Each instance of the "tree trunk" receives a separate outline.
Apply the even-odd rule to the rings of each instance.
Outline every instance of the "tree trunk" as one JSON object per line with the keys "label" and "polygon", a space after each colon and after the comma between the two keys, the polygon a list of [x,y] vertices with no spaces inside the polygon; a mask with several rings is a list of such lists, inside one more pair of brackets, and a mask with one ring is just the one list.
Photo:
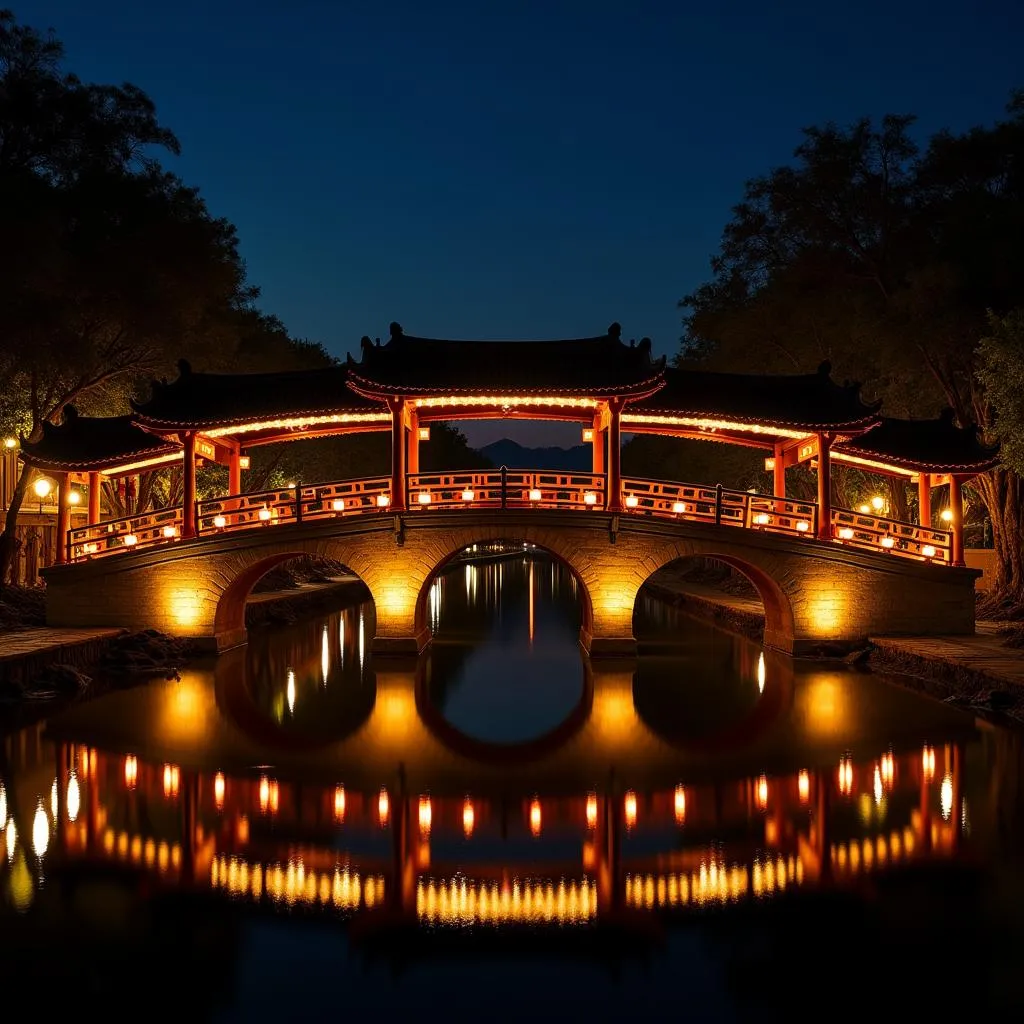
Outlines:
{"label": "tree trunk", "polygon": [[0,537],[0,590],[11,575],[16,547],[16,530],[18,518],[32,473],[31,467],[23,463],[5,518],[4,530]]}
{"label": "tree trunk", "polygon": [[1024,483],[1016,473],[1004,468],[997,468],[975,479],[970,486],[981,498],[991,522],[995,557],[993,589],[983,602],[986,614],[998,614],[1008,617],[1017,617],[1024,608],[1024,556],[1021,551],[1024,538],[1022,533],[1021,514],[1024,507]]}

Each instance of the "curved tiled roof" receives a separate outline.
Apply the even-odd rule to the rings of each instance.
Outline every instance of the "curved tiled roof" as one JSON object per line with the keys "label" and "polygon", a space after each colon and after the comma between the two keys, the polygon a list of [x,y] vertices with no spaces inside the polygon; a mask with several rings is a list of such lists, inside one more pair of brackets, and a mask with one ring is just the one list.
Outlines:
{"label": "curved tiled roof", "polygon": [[621,327],[613,323],[605,335],[591,338],[555,341],[453,341],[406,336],[399,324],[391,324],[390,340],[382,346],[363,338],[361,359],[357,362],[349,355],[348,368],[355,386],[368,393],[407,396],[448,394],[503,395],[565,395],[622,396],[647,394],[660,386],[665,358],[652,359],[650,339],[627,345],[621,341]]}
{"label": "curved tiled roof", "polygon": [[186,361],[180,360],[178,378],[171,382],[153,382],[151,396],[146,402],[132,402],[138,422],[160,429],[199,429],[249,424],[273,419],[381,412],[381,404],[356,393],[348,385],[348,372],[344,367],[334,366],[314,369],[250,374],[194,373]]}
{"label": "curved tiled roof", "polygon": [[836,445],[837,452],[910,470],[938,473],[979,473],[994,467],[999,461],[998,447],[988,447],[980,443],[976,426],[961,428],[955,422],[953,410],[946,410],[939,418],[930,420],[910,420],[883,418],[877,427],[853,439]]}
{"label": "curved tiled roof", "polygon": [[131,416],[106,417],[80,417],[75,409],[69,406],[65,410],[63,424],[43,423],[43,437],[37,442],[24,441],[21,446],[21,457],[27,463],[37,468],[55,471],[101,471],[105,468],[169,455],[181,450],[181,445],[148,432],[134,423]]}
{"label": "curved tiled roof", "polygon": [[825,361],[816,373],[799,375],[754,375],[671,368],[665,370],[665,387],[653,395],[629,405],[627,413],[727,420],[742,424],[783,427],[787,429],[826,430],[865,429],[877,422],[880,402],[866,403],[860,398],[860,384],[838,384],[830,377],[831,365]]}

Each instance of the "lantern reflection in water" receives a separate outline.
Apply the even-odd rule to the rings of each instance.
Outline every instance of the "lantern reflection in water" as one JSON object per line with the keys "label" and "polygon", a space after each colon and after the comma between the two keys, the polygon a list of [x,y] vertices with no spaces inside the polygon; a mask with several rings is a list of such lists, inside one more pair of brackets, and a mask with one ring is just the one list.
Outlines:
{"label": "lantern reflection in water", "polygon": [[33,822],[32,837],[32,845],[37,858],[42,859],[46,852],[49,842],[49,821],[41,798],[38,802]]}
{"label": "lantern reflection in water", "polygon": [[594,792],[587,795],[586,804],[586,821],[588,829],[593,829],[596,827],[598,806],[597,801],[597,796]]}
{"label": "lantern reflection in water", "polygon": [[929,746],[925,746],[922,751],[922,769],[925,781],[929,782],[934,778],[936,762],[934,748]]}
{"label": "lantern reflection in water", "polygon": [[624,806],[625,822],[627,830],[631,830],[635,827],[637,819],[637,800],[636,795],[632,790],[625,794]]}
{"label": "lantern reflection in water", "polygon": [[269,779],[267,776],[262,776],[259,785],[259,800],[260,808],[263,813],[267,813],[268,811],[272,814],[277,813],[279,806],[279,785],[277,781]]}
{"label": "lantern reflection in water", "polygon": [[138,773],[138,763],[136,755],[126,755],[124,762],[124,776],[126,785],[129,789],[133,789],[136,785]]}
{"label": "lantern reflection in water", "polygon": [[475,811],[471,800],[467,797],[464,802],[462,819],[463,823],[463,830],[464,834],[467,839],[472,835],[475,825]]}
{"label": "lantern reflection in water", "polygon": [[215,806],[217,810],[222,810],[224,805],[226,786],[225,775],[219,771],[215,776],[213,789]]}
{"label": "lantern reflection in water", "polygon": [[541,832],[542,818],[540,800],[535,797],[530,804],[529,813],[529,818],[530,830],[534,836],[539,836]]}
{"label": "lantern reflection in water", "polygon": [[685,790],[682,784],[678,784],[675,790],[674,799],[674,811],[676,823],[681,826],[684,822],[686,813],[686,801]]}
{"label": "lantern reflection in water", "polygon": [[852,792],[853,784],[853,767],[852,762],[849,757],[841,759],[839,764],[838,775],[838,788],[840,793],[844,795],[848,795]]}
{"label": "lantern reflection in water", "polygon": [[810,786],[809,773],[805,770],[800,770],[798,777],[798,792],[800,803],[806,803],[809,797]]}
{"label": "lantern reflection in water", "polygon": [[942,779],[940,790],[940,804],[942,817],[944,821],[949,821],[952,815],[953,803],[953,780],[951,772],[947,772]]}
{"label": "lantern reflection in water", "polygon": [[430,924],[445,925],[555,923],[565,925],[583,923],[593,918],[597,909],[597,884],[587,879],[555,882],[514,879],[511,883],[479,882],[462,878],[448,880],[418,881],[416,896],[417,918]]}
{"label": "lantern reflection in water", "polygon": [[173,799],[178,796],[180,784],[180,770],[177,765],[165,764],[163,770],[163,790],[165,797]]}
{"label": "lantern reflection in water", "polygon": [[378,799],[378,815],[381,828],[387,826],[390,810],[390,802],[388,793],[386,789],[382,787]]}
{"label": "lantern reflection in water", "polygon": [[76,823],[80,809],[80,788],[76,773],[72,770],[70,773],[67,790],[67,812],[68,818],[71,823]]}
{"label": "lantern reflection in water", "polygon": [[340,824],[344,822],[346,807],[346,795],[344,785],[339,785],[335,787],[334,798],[334,817],[336,822]]}
{"label": "lantern reflection in water", "polygon": [[757,667],[757,680],[759,692],[763,693],[766,681],[766,671],[764,654],[762,651],[759,656]]}
{"label": "lantern reflection in water", "polygon": [[58,809],[58,782],[55,777],[51,785],[50,800],[51,815],[55,818],[57,817]]}
{"label": "lantern reflection in water", "polygon": [[419,802],[418,817],[420,833],[424,835],[429,835],[432,824],[432,808],[429,796],[420,796]]}
{"label": "lantern reflection in water", "polygon": [[766,809],[768,801],[768,781],[766,775],[762,774],[757,782],[755,794],[757,806],[762,810]]}

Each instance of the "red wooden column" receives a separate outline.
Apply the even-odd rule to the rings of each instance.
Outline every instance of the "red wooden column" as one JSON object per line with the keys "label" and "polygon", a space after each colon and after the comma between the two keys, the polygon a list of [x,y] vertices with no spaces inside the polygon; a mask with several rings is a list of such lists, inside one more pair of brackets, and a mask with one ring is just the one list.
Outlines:
{"label": "red wooden column", "polygon": [[184,447],[183,470],[183,505],[182,538],[189,538],[196,537],[196,472],[195,433],[190,431],[183,434],[181,439]]}
{"label": "red wooden column", "polygon": [[240,449],[237,448],[230,453],[228,467],[229,471],[228,492],[231,495],[242,494],[241,471],[241,456]]}
{"label": "red wooden column", "polygon": [[418,416],[415,411],[410,411],[409,416],[408,441],[406,459],[406,469],[408,474],[419,474],[419,427]]}
{"label": "red wooden column", "polygon": [[951,561],[954,566],[965,566],[964,549],[962,479],[958,476],[951,473],[949,490],[950,508],[952,515],[950,526],[952,534]]}
{"label": "red wooden column", "polygon": [[777,497],[786,497],[786,472],[784,452],[784,446],[780,443],[775,445],[774,450],[773,479],[773,495]]}
{"label": "red wooden column", "polygon": [[90,525],[101,522],[101,475],[97,472],[90,472],[88,480],[89,493],[88,496],[88,521]]}
{"label": "red wooden column", "polygon": [[405,400],[398,398],[387,401],[392,415],[391,435],[392,449],[391,510],[400,512],[406,510],[406,448],[404,432],[405,428]]}
{"label": "red wooden column", "polygon": [[918,484],[919,502],[919,525],[926,528],[931,528],[932,523],[931,504],[931,478],[929,473],[920,473]]}
{"label": "red wooden column", "polygon": [[605,443],[606,439],[602,428],[600,415],[595,415],[592,426],[593,431],[592,454],[592,472],[595,474],[603,474],[605,471]]}
{"label": "red wooden column", "polygon": [[56,474],[57,482],[57,498],[56,543],[55,560],[56,564],[63,564],[67,561],[68,545],[68,536],[70,519],[69,502],[69,473],[60,473]]}
{"label": "red wooden column", "polygon": [[623,508],[622,499],[621,474],[621,414],[623,403],[621,398],[614,398],[609,401],[610,420],[608,432],[607,509],[613,512],[621,512]]}
{"label": "red wooden column", "polygon": [[831,505],[830,451],[832,435],[819,432],[817,436],[818,444],[818,470],[817,474],[818,490],[817,498],[818,504],[818,539],[825,540],[832,540]]}

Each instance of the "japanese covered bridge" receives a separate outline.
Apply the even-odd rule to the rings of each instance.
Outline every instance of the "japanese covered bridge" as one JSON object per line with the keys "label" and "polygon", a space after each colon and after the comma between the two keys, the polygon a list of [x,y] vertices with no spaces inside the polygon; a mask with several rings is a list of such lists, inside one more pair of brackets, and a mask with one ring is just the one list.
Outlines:
{"label": "japanese covered bridge", "polygon": [[[220,651],[245,641],[244,602],[254,583],[273,565],[302,553],[331,557],[361,576],[376,603],[377,652],[417,652],[429,641],[427,595],[430,583],[454,554],[473,543],[501,540],[533,543],[565,562],[579,579],[585,607],[581,642],[594,656],[634,651],[632,620],[636,593],[653,572],[682,556],[712,556],[740,570],[756,585],[766,609],[765,644],[792,653],[883,634],[972,633],[976,571],[964,568],[961,484],[996,464],[997,454],[947,416],[931,421],[890,420],[861,398],[858,385],[834,383],[827,363],[810,375],[754,376],[673,369],[652,357],[650,340],[625,344],[616,323],[601,337],[551,342],[456,342],[410,337],[394,323],[387,344],[363,339],[361,358],[330,369],[244,375],[195,373],[183,361],[176,381],[153,383],[151,397],[122,418],[86,418],[70,413],[36,442],[22,444],[22,459],[57,481],[62,563],[47,572],[47,614],[51,625],[153,627],[206,641]],[[433,422],[477,418],[578,421],[593,450],[592,470],[582,473],[507,470],[422,473],[418,455]],[[622,432],[658,434],[760,448],[773,478],[772,494],[622,476],[620,457]],[[247,492],[244,480],[250,450],[259,445],[368,431],[391,434],[391,471],[388,475]],[[919,522],[886,519],[883,508],[834,506],[829,468],[839,462],[917,482]],[[164,467],[176,467],[183,481],[183,504],[120,519],[102,519],[102,484]],[[229,494],[198,499],[195,469],[204,462],[227,465]],[[786,470],[801,463],[816,472],[817,499],[787,496]],[[69,507],[80,502],[86,491],[88,525],[70,529]],[[942,488],[942,515],[932,517],[933,490]]]}

